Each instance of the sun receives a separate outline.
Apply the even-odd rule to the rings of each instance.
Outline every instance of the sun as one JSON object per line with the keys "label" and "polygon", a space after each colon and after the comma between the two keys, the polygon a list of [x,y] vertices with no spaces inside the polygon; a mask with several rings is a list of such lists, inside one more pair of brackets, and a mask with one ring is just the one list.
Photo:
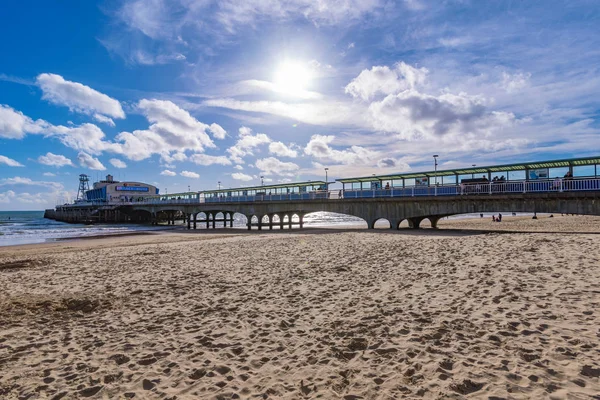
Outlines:
{"label": "sun", "polygon": [[275,72],[274,79],[274,83],[277,91],[285,94],[296,95],[306,92],[307,88],[310,83],[312,77],[309,69],[301,63],[293,61],[285,61],[280,64]]}

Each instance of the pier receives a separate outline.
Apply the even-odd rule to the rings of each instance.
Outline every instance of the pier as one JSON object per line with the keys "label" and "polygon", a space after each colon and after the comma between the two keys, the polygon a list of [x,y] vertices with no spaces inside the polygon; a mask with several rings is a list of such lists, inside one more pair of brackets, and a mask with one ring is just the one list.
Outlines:
{"label": "pier", "polygon": [[[600,215],[600,178],[597,174],[599,157],[459,169],[340,179],[342,190],[329,190],[330,183],[323,181],[300,182],[285,184],[162,195],[146,196],[134,201],[113,205],[111,209],[97,206],[69,205],[57,207],[56,216],[84,221],[97,215],[98,221],[109,222],[111,218],[155,224],[166,222],[173,225],[179,219],[190,229],[232,227],[235,214],[245,215],[248,230],[303,228],[305,215],[315,212],[330,212],[354,216],[364,220],[372,230],[378,220],[387,220],[391,229],[399,229],[401,223],[406,220],[410,228],[417,229],[426,218],[434,229],[441,218],[457,214],[497,212],[558,213],[589,215]],[[558,170],[562,176],[555,176]]]}

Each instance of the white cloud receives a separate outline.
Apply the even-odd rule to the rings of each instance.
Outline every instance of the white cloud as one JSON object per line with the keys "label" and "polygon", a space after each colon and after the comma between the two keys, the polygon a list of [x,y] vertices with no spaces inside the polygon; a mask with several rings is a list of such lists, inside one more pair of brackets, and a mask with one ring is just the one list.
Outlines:
{"label": "white cloud", "polygon": [[254,149],[263,144],[267,144],[271,142],[271,140],[266,134],[260,133],[254,135],[251,129],[247,127],[240,127],[239,132],[238,139],[234,146],[227,149],[227,151],[230,155],[231,160],[236,163],[244,163],[242,158],[248,155],[253,155],[253,149]]}
{"label": "white cloud", "polygon": [[167,176],[176,176],[177,174],[178,173],[168,170],[163,170],[160,174],[160,175]]}
{"label": "white cloud", "polygon": [[106,170],[105,166],[96,158],[95,158],[88,154],[84,152],[79,152],[78,157],[78,159],[80,166],[94,170]]}
{"label": "white cloud", "polygon": [[235,165],[234,168],[238,170],[244,170],[243,166],[239,165]]}
{"label": "white cloud", "polygon": [[108,117],[123,119],[125,115],[120,103],[116,100],[85,85],[75,82],[65,80],[62,76],[54,74],[44,73],[37,76],[36,82],[43,92],[42,98],[54,104],[58,105],[67,106],[71,111],[85,114],[93,116],[98,119],[97,115],[104,119],[104,123]]}
{"label": "white cloud", "polygon": [[396,95],[389,95],[379,102],[374,102],[369,106],[369,110],[374,128],[382,131],[398,133],[405,139],[414,139],[424,136],[439,136],[449,134],[460,136],[471,133],[484,136],[511,125],[515,122],[515,117],[512,113],[502,112],[491,112],[486,109],[484,99],[462,93],[455,95],[447,92],[439,96],[427,95],[411,89],[402,92]]}
{"label": "white cloud", "polygon": [[73,166],[72,161],[68,158],[62,155],[59,155],[49,152],[44,156],[38,156],[38,162],[45,165],[53,166],[58,167],[69,166]]}
{"label": "white cloud", "polygon": [[319,99],[323,97],[320,93],[301,89],[291,90],[282,88],[280,85],[269,81],[255,80],[246,80],[238,83],[238,94],[252,93],[255,92],[270,92],[302,99]]}
{"label": "white cloud", "polygon": [[116,168],[126,168],[127,166],[127,164],[121,160],[114,158],[113,158],[109,160],[109,161],[112,166]]}
{"label": "white cloud", "polygon": [[56,175],[56,174],[49,172],[45,172],[44,171],[43,176],[51,177],[55,177]]}
{"label": "white cloud", "polygon": [[[185,153],[181,152],[177,152],[170,155],[171,154],[162,154],[161,157],[161,161],[171,164],[175,162],[176,161],[181,162],[187,160],[187,156]],[[168,169],[169,168],[173,168],[175,167],[166,165]]]}
{"label": "white cloud", "polygon": [[252,176],[242,173],[232,173],[231,175],[233,179],[237,180],[246,181],[250,181],[254,179]]}
{"label": "white cloud", "polygon": [[41,133],[48,123],[42,120],[33,121],[32,119],[26,116],[22,112],[14,110],[14,109],[6,105],[0,105],[0,138],[15,139],[21,139],[27,135],[25,134],[36,134]]}
{"label": "white cloud", "polygon": [[283,162],[273,157],[269,157],[262,159],[257,159],[255,163],[257,168],[261,170],[264,173],[269,175],[272,174],[286,176],[291,176],[300,168],[297,164],[289,162]]}
{"label": "white cloud", "polygon": [[531,74],[517,73],[512,75],[506,72],[503,72],[503,77],[502,88],[508,93],[515,93],[528,86]]}
{"label": "white cloud", "polygon": [[182,171],[180,174],[180,175],[188,178],[192,178],[196,179],[200,178],[200,175],[194,172],[188,171]]}
{"label": "white cloud", "polygon": [[110,118],[97,113],[93,115],[93,117],[94,119],[99,122],[105,123],[110,126],[113,127],[115,127],[116,126],[113,120]]}
{"label": "white cloud", "polygon": [[56,189],[62,189],[65,187],[60,183],[56,182],[40,181],[34,181],[30,178],[16,177],[8,178],[0,179],[0,186],[16,186],[20,185],[31,186],[37,186],[50,187]]}
{"label": "white cloud", "polygon": [[189,160],[199,165],[207,166],[215,164],[222,165],[231,165],[231,161],[225,156],[215,156],[203,154],[194,154],[189,157]]}
{"label": "white cloud", "polygon": [[171,101],[142,99],[138,104],[138,108],[152,124],[148,130],[138,130],[131,132],[121,132],[116,138],[121,146],[123,155],[132,160],[138,161],[149,157],[153,154],[168,154],[175,151],[182,152],[188,150],[203,152],[205,148],[215,148],[214,144],[206,132],[210,127],[191,116],[187,111],[182,109]]}
{"label": "white cloud", "polygon": [[375,66],[368,70],[364,70],[346,86],[345,92],[352,95],[354,97],[358,97],[364,100],[369,100],[377,94],[382,94],[386,95],[413,88],[424,83],[428,73],[427,68],[415,68],[403,62],[398,62],[393,70],[386,66]]}
{"label": "white cloud", "polygon": [[292,149],[281,142],[273,142],[269,144],[269,152],[272,154],[283,157],[287,157],[294,158],[298,155],[297,151]]}
{"label": "white cloud", "polygon": [[312,156],[319,160],[336,163],[349,164],[367,164],[371,163],[378,158],[379,154],[378,152],[358,146],[352,146],[348,149],[342,150],[336,150],[329,145],[336,139],[333,135],[313,135],[304,150],[304,154]]}
{"label": "white cloud", "polygon": [[23,167],[24,165],[15,160],[2,155],[0,155],[0,164],[4,164],[13,167]]}
{"label": "white cloud", "polygon": [[210,131],[216,139],[225,139],[227,132],[219,125],[215,123],[214,123],[210,125]]}

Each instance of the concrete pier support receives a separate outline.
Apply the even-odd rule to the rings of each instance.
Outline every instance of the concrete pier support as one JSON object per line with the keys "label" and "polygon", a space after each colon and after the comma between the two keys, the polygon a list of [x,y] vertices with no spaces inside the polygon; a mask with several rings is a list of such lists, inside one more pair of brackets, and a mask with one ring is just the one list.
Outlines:
{"label": "concrete pier support", "polygon": [[279,220],[280,230],[283,230],[284,228],[284,215],[282,214],[278,214]]}
{"label": "concrete pier support", "polygon": [[428,218],[430,221],[432,229],[438,229],[438,221],[443,217],[430,217]]}
{"label": "concrete pier support", "polygon": [[299,225],[300,229],[303,229],[303,220],[304,214],[299,214]]}
{"label": "concrete pier support", "polygon": [[268,214],[269,224],[269,230],[273,230],[273,218],[274,214]]}
{"label": "concrete pier support", "polygon": [[190,230],[191,228],[191,214],[186,214],[187,224],[187,229]]}
{"label": "concrete pier support", "polygon": [[193,218],[194,216],[193,223],[193,229],[196,230],[197,228],[197,215],[200,213],[193,213]]}
{"label": "concrete pier support", "polygon": [[420,225],[420,224],[424,218],[425,217],[416,217],[414,218],[408,218],[409,226],[412,229],[419,229]]}
{"label": "concrete pier support", "polygon": [[292,227],[292,222],[293,214],[289,214],[288,217],[288,222],[289,228],[291,231]]}

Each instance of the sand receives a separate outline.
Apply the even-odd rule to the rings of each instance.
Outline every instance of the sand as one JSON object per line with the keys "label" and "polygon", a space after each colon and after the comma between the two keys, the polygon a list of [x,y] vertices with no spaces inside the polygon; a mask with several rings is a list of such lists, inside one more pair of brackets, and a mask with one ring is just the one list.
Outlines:
{"label": "sand", "polygon": [[[315,230],[270,233],[221,230],[215,232],[169,233],[4,248],[0,249],[0,399],[64,398],[219,399],[245,398],[294,399],[497,398],[516,399],[597,399],[600,392],[600,234],[600,220],[578,217],[538,219],[517,219],[492,225],[491,221],[441,221],[439,231],[378,231]],[[526,233],[479,232],[485,230],[520,230]],[[465,226],[472,231],[446,230]]]}

